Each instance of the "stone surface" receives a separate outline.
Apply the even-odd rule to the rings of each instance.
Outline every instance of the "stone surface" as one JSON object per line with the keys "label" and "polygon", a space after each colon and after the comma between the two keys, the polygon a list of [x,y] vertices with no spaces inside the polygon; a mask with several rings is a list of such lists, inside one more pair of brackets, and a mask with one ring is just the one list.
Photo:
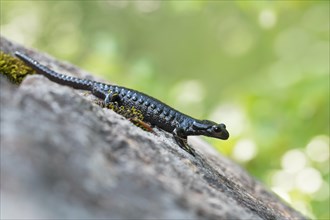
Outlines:
{"label": "stone surface", "polygon": [[[93,103],[94,97],[84,92],[58,85],[38,74],[26,78],[20,86],[14,86],[2,77],[0,82],[1,130],[1,218],[6,219],[14,218],[19,219],[71,218],[78,219],[112,218],[127,219],[256,219],[305,219],[302,215],[287,206],[239,166],[215,151],[212,147],[198,139],[193,139],[191,143],[198,153],[195,158],[178,147],[168,133],[155,129],[155,134],[146,132],[135,126],[121,116],[108,109],[103,109]],[[61,62],[35,51],[26,49],[1,38],[1,50],[12,54],[16,49],[27,53],[55,70],[85,78],[88,74],[69,64]]]}

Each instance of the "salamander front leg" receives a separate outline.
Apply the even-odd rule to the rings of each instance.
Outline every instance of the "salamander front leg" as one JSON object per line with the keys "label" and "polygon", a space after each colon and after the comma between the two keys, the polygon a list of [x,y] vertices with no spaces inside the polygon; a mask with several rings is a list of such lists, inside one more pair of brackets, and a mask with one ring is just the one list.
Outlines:
{"label": "salamander front leg", "polygon": [[175,130],[174,128],[173,135],[175,140],[180,147],[187,152],[191,154],[191,155],[195,157],[196,153],[195,155],[195,150],[188,145],[187,140],[187,136],[182,135],[182,129],[180,128],[176,128]]}

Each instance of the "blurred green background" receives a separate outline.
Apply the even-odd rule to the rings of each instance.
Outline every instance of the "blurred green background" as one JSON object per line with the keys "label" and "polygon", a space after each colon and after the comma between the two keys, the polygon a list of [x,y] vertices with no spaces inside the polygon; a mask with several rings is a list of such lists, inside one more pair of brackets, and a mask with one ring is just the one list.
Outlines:
{"label": "blurred green background", "polygon": [[139,90],[151,95],[194,117],[205,118],[226,124],[232,137],[227,141],[223,141],[207,138],[221,153],[239,162],[250,172],[296,209],[309,217],[317,219],[329,219],[329,5],[329,1],[142,1],[1,1],[1,35],[29,47],[33,47],[74,64],[114,83]]}

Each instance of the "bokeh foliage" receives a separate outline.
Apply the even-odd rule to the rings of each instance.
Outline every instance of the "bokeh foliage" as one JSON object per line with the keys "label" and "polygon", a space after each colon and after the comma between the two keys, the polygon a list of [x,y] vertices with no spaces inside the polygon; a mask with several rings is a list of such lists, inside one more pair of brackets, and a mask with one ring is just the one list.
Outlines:
{"label": "bokeh foliage", "polygon": [[208,139],[219,151],[243,164],[250,172],[266,184],[291,205],[310,217],[320,219],[329,219],[329,5],[329,1],[128,1],[12,1],[1,1],[1,34],[26,46],[34,47],[71,62],[112,82],[142,91],[160,99],[165,102],[190,115],[226,123],[232,135],[230,140],[225,142],[217,140]]}

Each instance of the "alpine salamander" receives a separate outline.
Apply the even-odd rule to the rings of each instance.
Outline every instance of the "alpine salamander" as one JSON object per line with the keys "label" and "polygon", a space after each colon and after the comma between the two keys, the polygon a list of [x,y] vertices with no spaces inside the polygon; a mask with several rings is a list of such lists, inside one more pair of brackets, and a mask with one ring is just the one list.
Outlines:
{"label": "alpine salamander", "polygon": [[187,143],[187,137],[193,135],[202,135],[225,140],[229,138],[229,134],[223,122],[219,124],[208,120],[199,120],[191,117],[176,110],[162,102],[150,96],[135,90],[115,85],[110,85],[86,79],[82,79],[58,73],[39,63],[30,57],[20,52],[16,52],[15,55],[28,65],[33,68],[36,72],[45,76],[52,81],[64,85],[77,89],[90,91],[93,95],[103,100],[105,106],[112,103],[129,108],[133,107],[142,113],[144,122],[173,134],[174,138],[180,147],[194,156],[195,152]]}

